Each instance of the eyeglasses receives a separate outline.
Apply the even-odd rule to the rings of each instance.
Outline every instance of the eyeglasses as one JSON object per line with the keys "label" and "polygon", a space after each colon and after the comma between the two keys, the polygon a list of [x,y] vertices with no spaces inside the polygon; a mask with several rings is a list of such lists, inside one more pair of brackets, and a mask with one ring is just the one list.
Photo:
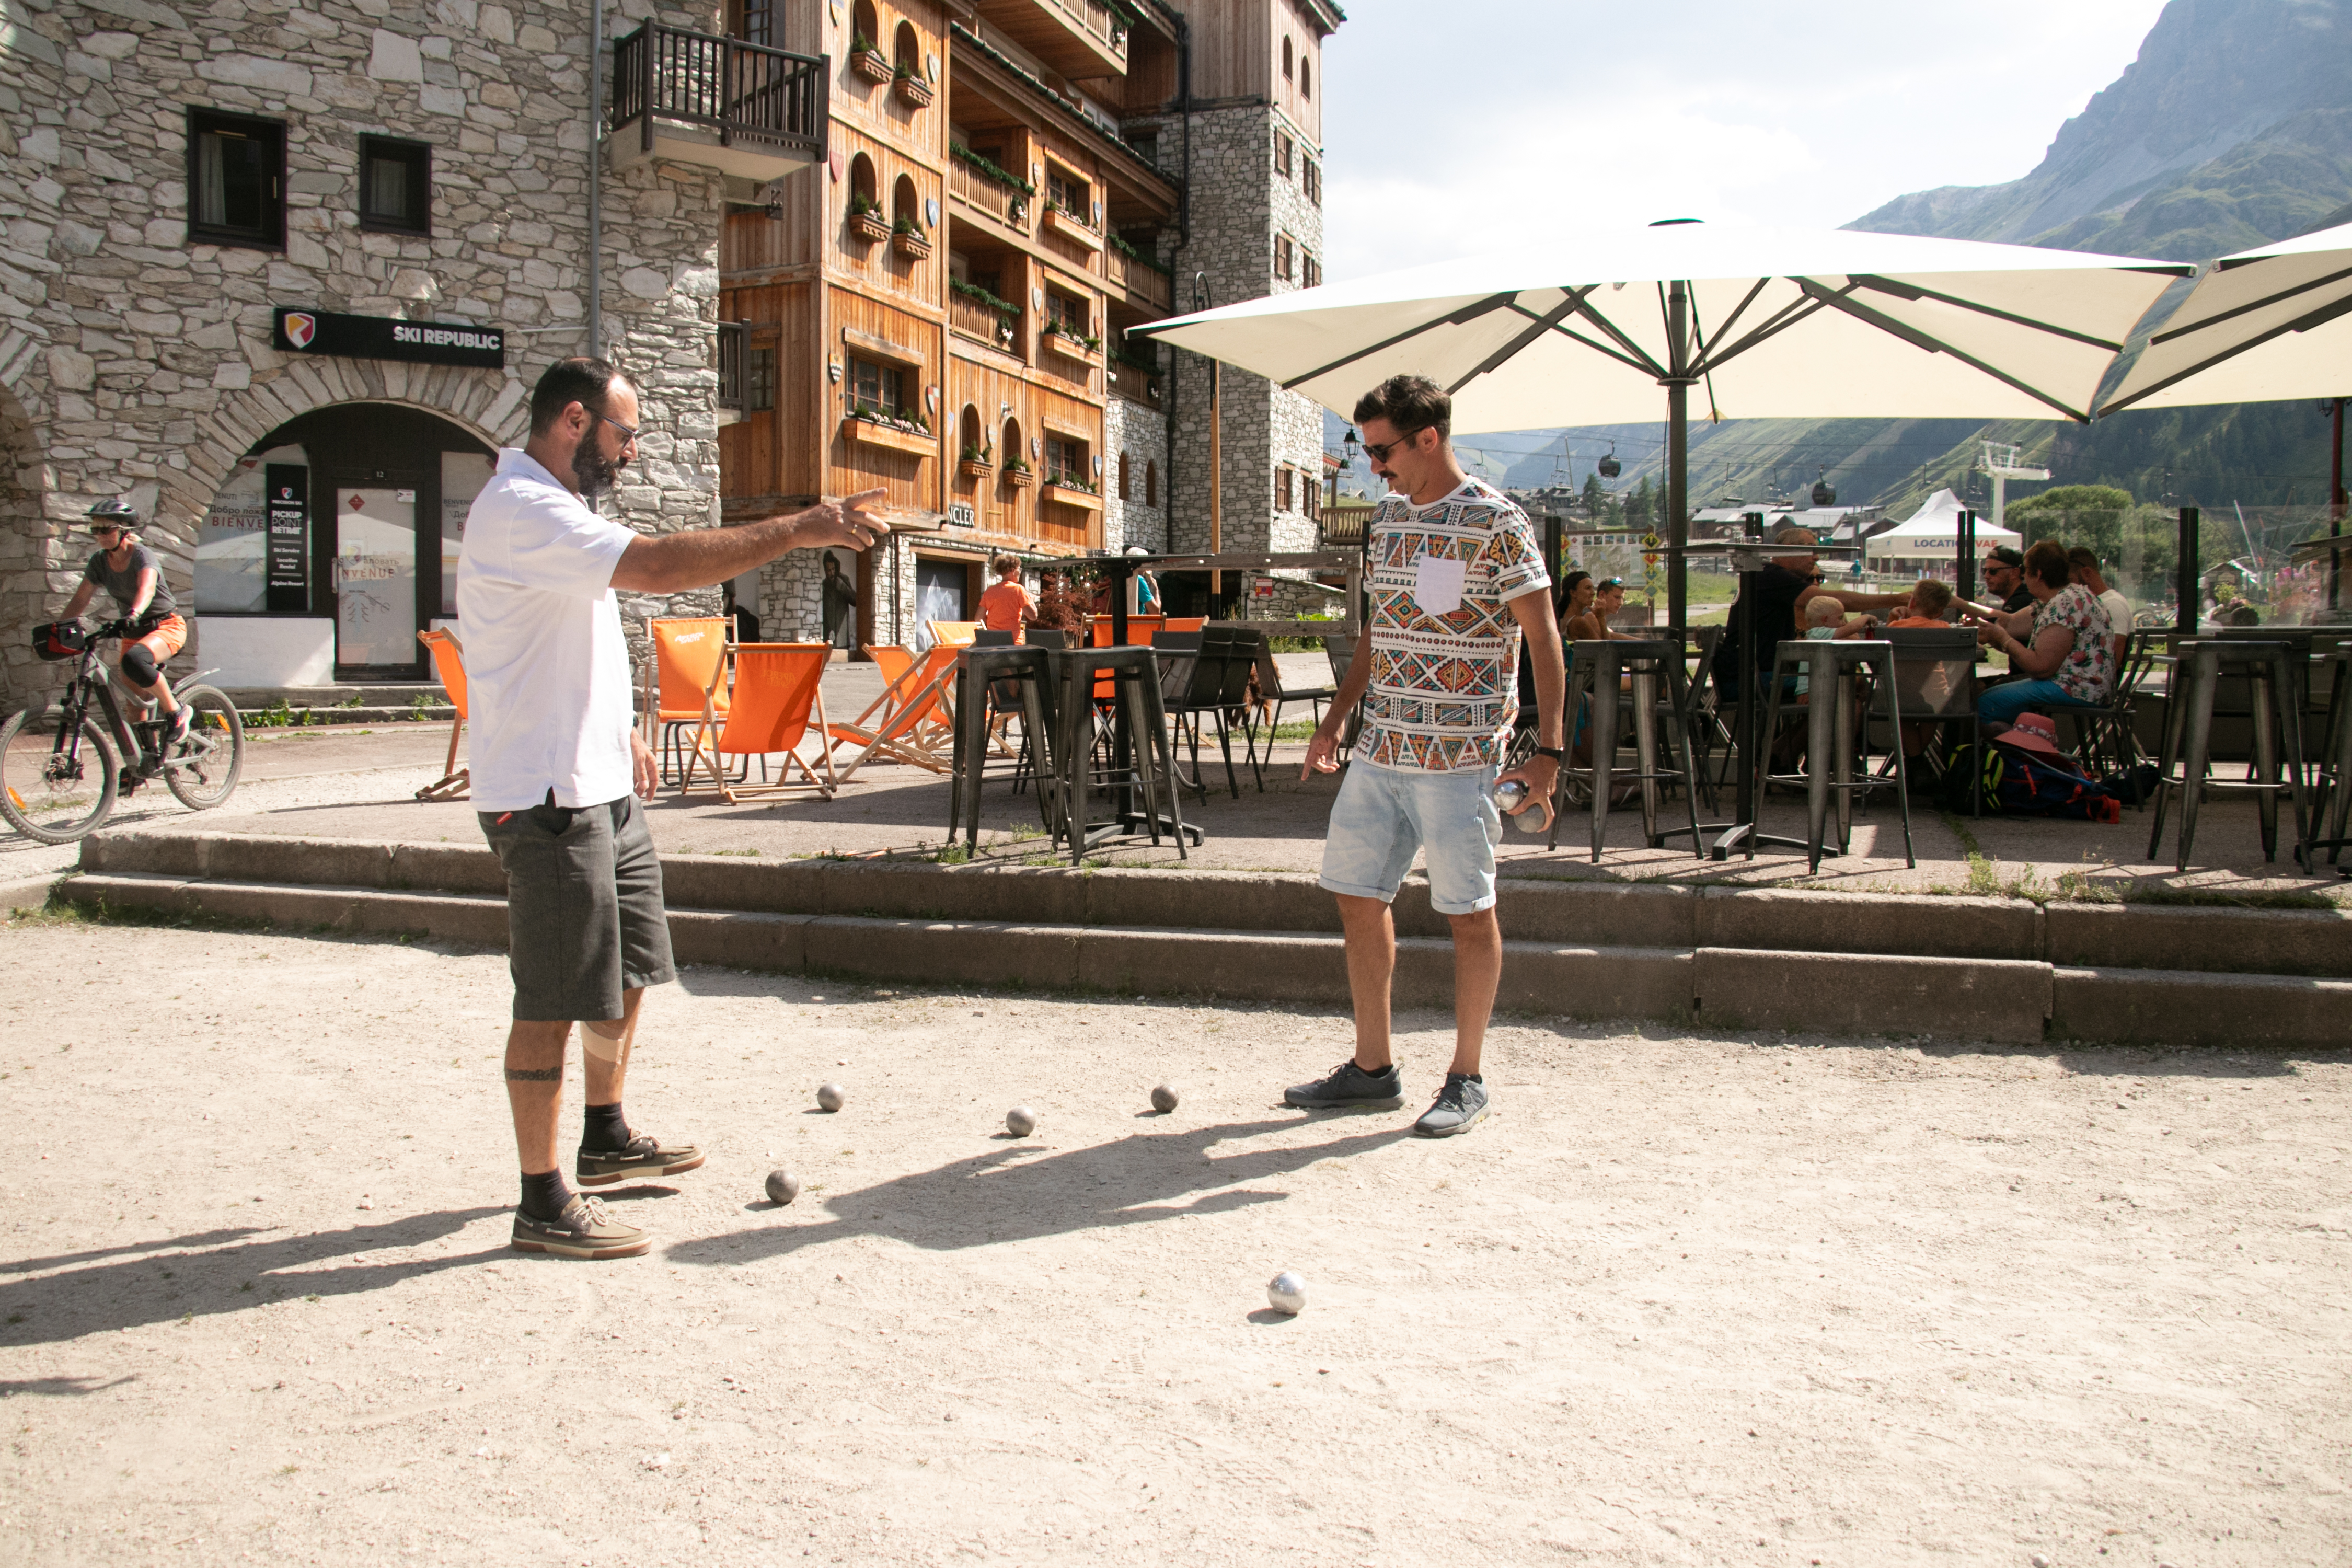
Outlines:
{"label": "eyeglasses", "polygon": [[638,440],[639,429],[629,426],[608,416],[599,413],[598,417],[604,422],[611,425],[622,433],[625,445],[633,445]]}
{"label": "eyeglasses", "polygon": [[1622,587],[1624,584],[1622,578],[1613,577],[1600,580],[1593,584],[1596,592]]}
{"label": "eyeglasses", "polygon": [[1374,460],[1385,463],[1391,452],[1398,447],[1409,445],[1424,430],[1431,427],[1423,426],[1400,435],[1395,441],[1385,443],[1364,443],[1362,450]]}
{"label": "eyeglasses", "polygon": [[91,526],[90,531],[95,535],[102,536],[121,533],[124,530],[119,525],[100,524]]}

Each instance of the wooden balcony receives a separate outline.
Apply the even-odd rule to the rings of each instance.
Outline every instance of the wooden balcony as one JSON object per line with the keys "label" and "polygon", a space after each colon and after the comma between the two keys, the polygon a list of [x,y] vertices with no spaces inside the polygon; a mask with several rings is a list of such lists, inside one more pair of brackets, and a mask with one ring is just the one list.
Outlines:
{"label": "wooden balcony", "polygon": [[1105,279],[1112,288],[1124,290],[1130,304],[1151,312],[1156,319],[1172,313],[1172,280],[1168,273],[1149,263],[1127,257],[1115,244],[1103,251]]}
{"label": "wooden balcony", "polygon": [[1016,313],[1009,315],[986,303],[951,289],[948,294],[949,323],[952,330],[1008,353],[1021,354],[1021,316]]}
{"label": "wooden balcony", "polygon": [[1090,251],[1103,251],[1104,237],[1077,216],[1057,207],[1049,207],[1044,213],[1044,230],[1069,240]]}
{"label": "wooden balcony", "polygon": [[937,435],[902,429],[845,412],[842,424],[843,432],[854,442],[922,457],[937,456],[940,443]]}
{"label": "wooden balcony", "polygon": [[617,169],[655,157],[694,164],[760,183],[769,182],[825,159],[830,119],[827,61],[740,41],[648,22],[614,45],[611,156]]}
{"label": "wooden balcony", "polygon": [[1125,26],[1102,0],[980,0],[975,9],[984,17],[1052,68],[1074,79],[1126,75],[1128,50]]}
{"label": "wooden balcony", "polygon": [[1050,476],[1039,490],[1040,502],[1050,502],[1090,511],[1101,511],[1103,505],[1100,495],[1090,490],[1078,488]]}
{"label": "wooden balcony", "polygon": [[1106,390],[1150,408],[1158,409],[1160,394],[1158,374],[1113,358],[1106,358]]}
{"label": "wooden balcony", "polygon": [[1023,191],[1002,182],[959,158],[950,157],[949,187],[951,197],[1006,226],[1016,232],[1027,234],[1030,205]]}

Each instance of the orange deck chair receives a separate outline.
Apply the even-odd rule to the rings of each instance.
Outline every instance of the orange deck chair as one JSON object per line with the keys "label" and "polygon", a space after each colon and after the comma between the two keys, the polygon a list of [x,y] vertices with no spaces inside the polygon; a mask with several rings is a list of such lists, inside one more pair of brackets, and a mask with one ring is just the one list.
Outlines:
{"label": "orange deck chair", "polygon": [[[698,766],[718,767],[711,746],[729,710],[730,696],[725,678],[732,622],[724,616],[653,619],[649,624],[655,657],[646,670],[644,712],[656,733],[656,750],[662,756],[665,773],[674,773],[681,791],[688,786]],[[694,733],[691,752],[682,752],[678,736],[691,725]]]}
{"label": "orange deck chair", "polygon": [[[828,752],[845,746],[858,748],[861,762],[885,732],[892,736],[892,747],[919,752],[923,759],[915,764],[928,767],[933,755],[952,746],[952,711],[939,697],[943,687],[951,692],[957,645],[939,641],[920,658],[906,648],[894,646],[866,646],[865,650],[887,680],[885,689],[855,721],[828,725]],[[889,760],[916,761],[911,757],[898,757],[885,748]]]}
{"label": "orange deck chair", "polygon": [[947,644],[958,647],[971,646],[981,624],[975,621],[960,621],[932,620],[926,623],[934,645]]}
{"label": "orange deck chair", "polygon": [[[822,680],[833,650],[827,643],[752,644],[734,646],[734,700],[711,745],[710,761],[714,785],[728,803],[813,789],[821,798],[831,799],[838,786],[829,750],[818,748],[823,777],[797,751],[813,728],[820,740],[828,732],[822,696]],[[778,755],[783,758],[776,782],[730,782],[720,764],[724,759]]]}
{"label": "orange deck chair", "polygon": [[953,699],[959,647],[943,641],[935,643],[920,660],[913,660],[857,723],[830,725],[830,736],[862,748],[839,775],[845,784],[866,761],[877,759],[905,763],[933,773],[945,773],[951,770],[954,718]]}
{"label": "orange deck chair", "polygon": [[459,638],[446,629],[436,628],[417,632],[418,641],[429,651],[436,675],[456,709],[443,777],[415,791],[415,798],[423,802],[465,798],[469,789],[469,769],[459,769],[457,764],[460,737],[467,718],[467,684]]}

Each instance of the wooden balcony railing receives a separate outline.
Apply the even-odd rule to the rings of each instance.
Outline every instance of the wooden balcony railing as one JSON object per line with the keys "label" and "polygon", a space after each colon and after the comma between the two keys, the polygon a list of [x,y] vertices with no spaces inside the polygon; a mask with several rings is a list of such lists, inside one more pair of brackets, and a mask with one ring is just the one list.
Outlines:
{"label": "wooden balcony railing", "polygon": [[1023,192],[998,180],[958,158],[950,159],[950,192],[953,197],[1017,230],[1026,230],[1027,200]]}
{"label": "wooden balcony railing", "polygon": [[950,328],[1003,351],[1016,353],[1020,352],[1020,316],[1007,314],[983,301],[950,289],[948,299]]}
{"label": "wooden balcony railing", "polygon": [[750,145],[812,162],[824,159],[829,121],[829,82],[826,61],[739,40],[648,22],[614,44],[612,123],[615,134],[634,121],[639,123],[643,152],[653,152],[657,120],[717,130],[720,148]]}
{"label": "wooden balcony railing", "polygon": [[1110,7],[1100,0],[1043,0],[1047,8],[1060,14],[1074,29],[1088,35],[1114,55],[1124,58],[1126,51],[1126,27]]}
{"label": "wooden balcony railing", "polygon": [[1158,407],[1158,374],[1114,358],[1109,358],[1105,361],[1107,389],[1148,407]]}
{"label": "wooden balcony railing", "polygon": [[1172,310],[1172,281],[1169,275],[1151,264],[1126,256],[1115,243],[1104,251],[1105,279],[1116,287],[1123,288],[1134,302],[1166,313]]}

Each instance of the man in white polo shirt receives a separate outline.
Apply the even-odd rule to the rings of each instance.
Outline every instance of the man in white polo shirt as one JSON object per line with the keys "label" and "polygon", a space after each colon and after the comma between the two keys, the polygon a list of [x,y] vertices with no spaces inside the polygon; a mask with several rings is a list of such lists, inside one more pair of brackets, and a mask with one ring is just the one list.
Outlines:
{"label": "man in white polo shirt", "polygon": [[675,979],[656,855],[636,798],[652,799],[658,770],[635,727],[629,665],[614,589],[671,594],[723,583],[798,547],[867,548],[888,529],[858,509],[882,491],[738,527],[644,536],[591,509],[635,454],[639,405],[634,383],[607,362],[576,357],[552,364],[535,387],[527,447],[505,451],[468,516],[458,567],[457,605],[470,690],[470,781],[479,822],[507,876],[513,1009],[504,1066],[522,1174],[512,1241],[516,1249],[588,1258],[635,1256],[650,1247],[648,1236],[570,1190],[556,1164],[562,1084],[572,1024],[582,1027],[586,1104],[574,1174],[583,1187],[678,1173],[702,1164],[701,1152],[634,1131],[622,1113],[622,1093],[644,988]]}

